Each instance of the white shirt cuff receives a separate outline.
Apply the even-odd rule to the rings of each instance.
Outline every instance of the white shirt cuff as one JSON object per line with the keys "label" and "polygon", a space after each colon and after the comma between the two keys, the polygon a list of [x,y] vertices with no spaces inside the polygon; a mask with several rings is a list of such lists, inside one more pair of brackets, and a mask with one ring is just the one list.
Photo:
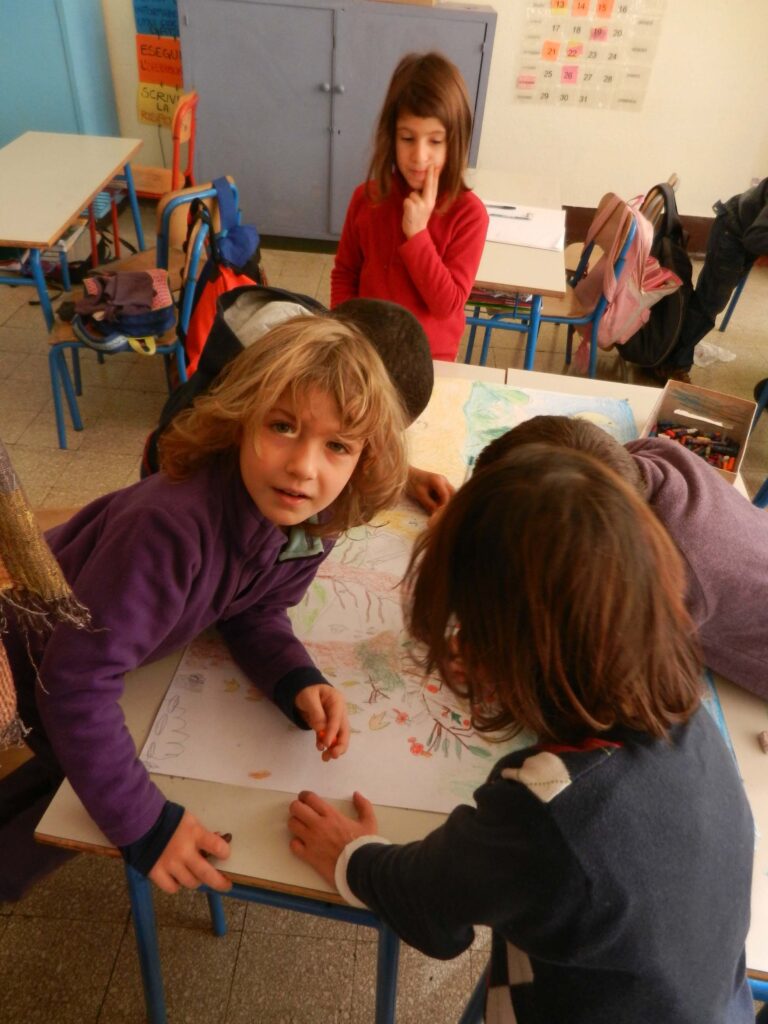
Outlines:
{"label": "white shirt cuff", "polygon": [[358,908],[369,909],[366,904],[356,897],[347,883],[347,867],[352,854],[361,847],[370,843],[374,843],[390,845],[390,841],[382,837],[374,835],[361,836],[347,844],[337,859],[334,879],[337,890],[347,903]]}

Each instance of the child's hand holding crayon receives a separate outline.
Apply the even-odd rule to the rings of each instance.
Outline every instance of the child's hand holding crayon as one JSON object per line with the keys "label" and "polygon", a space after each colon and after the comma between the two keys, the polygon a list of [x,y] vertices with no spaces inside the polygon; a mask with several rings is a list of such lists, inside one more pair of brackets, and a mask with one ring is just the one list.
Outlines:
{"label": "child's hand holding crayon", "polygon": [[348,749],[350,733],[346,703],[342,694],[329,684],[325,683],[306,687],[300,691],[295,700],[295,705],[311,729],[316,733],[317,739],[316,745],[318,750],[322,751],[322,759],[326,761],[340,757]]}
{"label": "child's hand holding crayon", "polygon": [[348,817],[311,791],[302,791],[291,804],[288,827],[293,837],[290,842],[290,849],[295,855],[315,869],[329,884],[333,885],[336,861],[346,844],[363,835],[376,835],[378,830],[373,805],[357,791],[353,795],[353,801],[359,820]]}

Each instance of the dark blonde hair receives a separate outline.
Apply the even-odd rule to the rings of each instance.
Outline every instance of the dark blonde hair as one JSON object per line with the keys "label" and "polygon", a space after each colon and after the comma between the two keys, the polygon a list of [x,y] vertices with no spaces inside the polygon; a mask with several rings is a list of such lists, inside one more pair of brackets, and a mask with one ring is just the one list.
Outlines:
{"label": "dark blonde hair", "polygon": [[[686,721],[700,702],[701,666],[684,600],[685,575],[681,559],[671,539],[641,497],[615,473],[587,454],[530,443],[477,473],[458,492],[435,527],[420,538],[408,569],[410,632],[426,648],[422,661],[428,672],[447,666],[457,644],[467,673],[466,692],[476,729],[489,732],[531,730],[542,739],[564,741],[622,726],[663,737],[672,723]],[[460,686],[446,670],[446,683],[458,691]]]}
{"label": "dark blonde hair", "polygon": [[376,183],[376,198],[385,198],[391,191],[393,165],[396,161],[396,126],[398,117],[405,113],[424,118],[433,117],[439,120],[446,130],[446,162],[440,174],[439,192],[445,209],[465,189],[464,174],[467,165],[472,125],[472,118],[466,84],[457,67],[439,52],[412,53],[403,57],[393,73],[375,130],[373,153],[367,178]]}
{"label": "dark blonde hair", "polygon": [[576,450],[592,455],[616,472],[642,495],[646,496],[646,485],[639,467],[629,452],[605,430],[590,421],[575,417],[556,415],[540,415],[524,421],[489,443],[478,456],[475,465],[475,472],[485,468],[521,446],[532,443],[543,443]]}
{"label": "dark blonde hair", "polygon": [[352,476],[320,526],[306,526],[314,535],[330,535],[369,521],[378,512],[392,504],[402,491],[408,470],[404,432],[406,420],[400,398],[377,352],[356,328],[328,317],[298,316],[274,328],[235,358],[223,371],[215,387],[172,421],[160,441],[160,468],[173,480],[185,479],[211,460],[236,451],[246,431],[263,420],[286,392],[298,406],[313,389],[331,397],[338,408],[342,434],[365,442]]}

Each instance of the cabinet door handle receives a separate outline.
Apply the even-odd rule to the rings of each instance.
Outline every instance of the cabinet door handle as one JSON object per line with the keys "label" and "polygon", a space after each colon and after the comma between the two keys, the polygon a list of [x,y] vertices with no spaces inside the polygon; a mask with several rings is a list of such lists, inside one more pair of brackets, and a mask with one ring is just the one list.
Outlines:
{"label": "cabinet door handle", "polygon": [[342,84],[338,84],[333,87],[333,92],[337,94],[345,94],[345,86]]}
{"label": "cabinet door handle", "polygon": [[330,82],[324,82],[319,85],[319,90],[324,93],[331,93],[332,89]]}

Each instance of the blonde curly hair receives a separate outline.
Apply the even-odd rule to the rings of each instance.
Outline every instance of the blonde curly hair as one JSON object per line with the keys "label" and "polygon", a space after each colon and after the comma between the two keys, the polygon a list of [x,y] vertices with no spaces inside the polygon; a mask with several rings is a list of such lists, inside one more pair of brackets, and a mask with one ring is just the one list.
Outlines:
{"label": "blonde curly hair", "polygon": [[369,341],[354,326],[314,315],[296,317],[274,328],[227,365],[215,387],[172,421],[160,440],[160,469],[174,481],[187,478],[212,459],[234,453],[248,429],[261,423],[286,392],[297,405],[314,389],[331,397],[337,407],[343,435],[363,441],[363,450],[351,478],[320,524],[307,526],[307,531],[319,536],[331,535],[367,522],[398,499],[405,483],[408,465],[404,431],[408,421],[402,403],[383,362]]}

